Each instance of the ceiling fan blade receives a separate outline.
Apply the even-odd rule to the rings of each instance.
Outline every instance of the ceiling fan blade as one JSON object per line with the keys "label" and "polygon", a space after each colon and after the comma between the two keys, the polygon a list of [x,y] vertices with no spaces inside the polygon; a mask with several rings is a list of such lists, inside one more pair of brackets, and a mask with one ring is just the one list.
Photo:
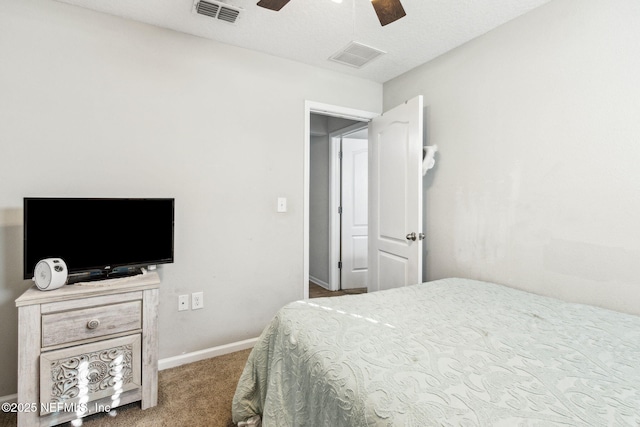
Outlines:
{"label": "ceiling fan blade", "polygon": [[406,13],[400,1],[401,0],[370,0],[374,8],[382,26],[389,24],[407,15]]}
{"label": "ceiling fan blade", "polygon": [[256,4],[259,6],[268,9],[276,11],[278,11],[287,4],[290,0],[261,0]]}

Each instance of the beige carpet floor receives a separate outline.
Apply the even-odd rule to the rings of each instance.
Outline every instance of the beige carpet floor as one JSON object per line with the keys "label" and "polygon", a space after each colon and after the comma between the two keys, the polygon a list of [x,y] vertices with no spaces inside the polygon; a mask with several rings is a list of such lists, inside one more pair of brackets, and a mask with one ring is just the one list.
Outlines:
{"label": "beige carpet floor", "polygon": [[[158,406],[142,411],[139,402],[114,409],[117,413],[113,416],[106,414],[98,414],[85,418],[82,425],[88,427],[172,426],[185,426],[230,427],[234,425],[231,420],[231,404],[236,385],[248,357],[250,349],[221,356],[161,371],[159,375],[159,398]],[[17,425],[15,414],[6,414],[0,411],[0,427],[12,427]]]}

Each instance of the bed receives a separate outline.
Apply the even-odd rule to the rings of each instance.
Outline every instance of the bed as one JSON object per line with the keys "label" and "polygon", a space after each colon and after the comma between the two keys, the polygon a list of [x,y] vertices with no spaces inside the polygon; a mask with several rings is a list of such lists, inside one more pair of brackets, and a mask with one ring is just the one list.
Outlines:
{"label": "bed", "polygon": [[237,387],[232,408],[234,422],[247,426],[260,419],[264,427],[409,426],[640,426],[640,317],[589,306],[564,302],[495,284],[464,279],[444,279],[413,286],[368,294],[294,302],[281,309],[262,334],[250,355]]}

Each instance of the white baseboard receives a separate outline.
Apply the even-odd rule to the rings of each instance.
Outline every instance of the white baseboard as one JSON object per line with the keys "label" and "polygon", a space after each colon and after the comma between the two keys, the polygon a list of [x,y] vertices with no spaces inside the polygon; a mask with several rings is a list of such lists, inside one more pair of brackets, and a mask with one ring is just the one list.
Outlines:
{"label": "white baseboard", "polygon": [[13,403],[17,402],[17,394],[11,394],[13,395],[1,396],[0,397],[0,404],[5,403]]}
{"label": "white baseboard", "polygon": [[259,338],[253,338],[245,340],[201,350],[172,357],[161,359],[158,362],[158,369],[163,370],[206,359],[231,353],[239,351],[253,347]]}
{"label": "white baseboard", "polygon": [[324,281],[323,281],[312,276],[309,276],[309,281],[313,282],[313,283],[322,287],[328,290],[332,290],[330,285]]}

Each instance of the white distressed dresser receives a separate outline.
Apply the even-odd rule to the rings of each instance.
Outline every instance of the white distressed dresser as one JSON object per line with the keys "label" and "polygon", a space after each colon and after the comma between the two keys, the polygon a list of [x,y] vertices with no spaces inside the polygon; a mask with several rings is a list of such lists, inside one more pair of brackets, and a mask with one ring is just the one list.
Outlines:
{"label": "white distressed dresser", "polygon": [[50,291],[40,291],[34,285],[16,300],[19,319],[18,381],[18,427],[51,426],[140,400],[143,410],[157,405],[157,365],[159,276],[155,271],[144,274],[131,277],[79,283]]}

